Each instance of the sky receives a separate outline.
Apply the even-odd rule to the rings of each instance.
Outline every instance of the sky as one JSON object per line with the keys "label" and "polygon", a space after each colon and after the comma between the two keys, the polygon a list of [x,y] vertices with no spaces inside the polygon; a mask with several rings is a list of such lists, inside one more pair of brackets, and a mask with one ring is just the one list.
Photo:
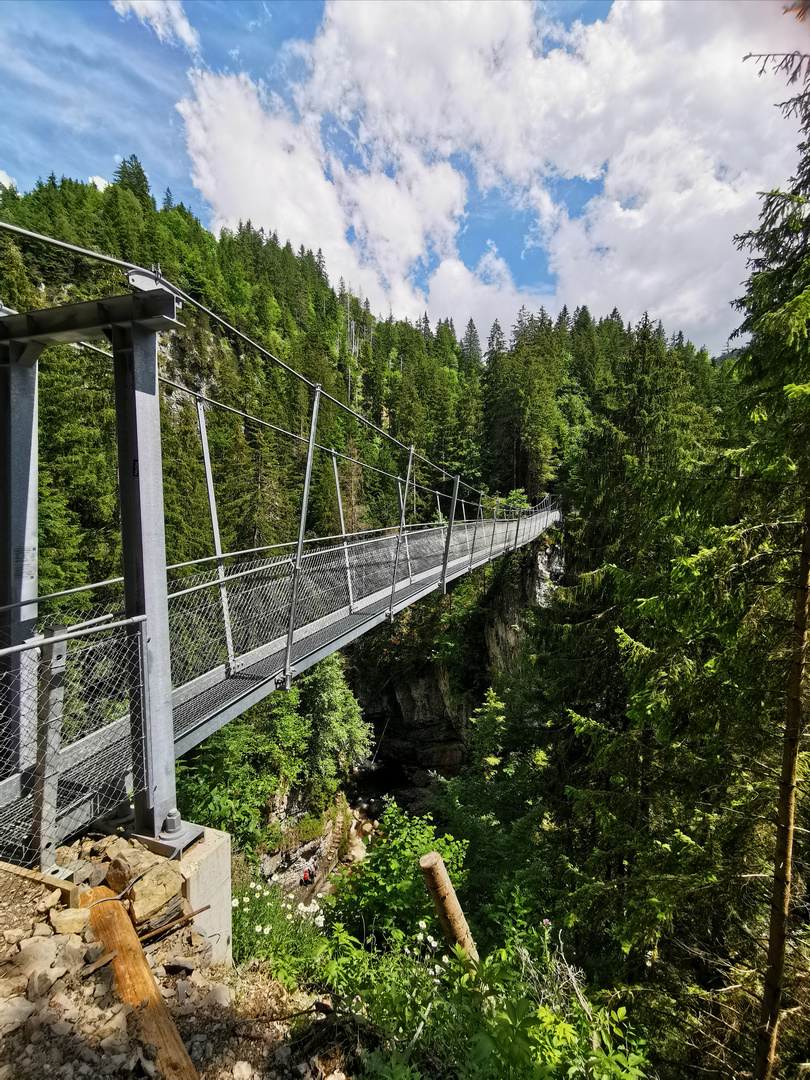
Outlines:
{"label": "sky", "polygon": [[784,83],[745,55],[810,49],[810,26],[783,12],[784,0],[404,0],[277,0],[5,0],[0,6],[0,80],[4,115],[0,135],[0,182],[26,190],[50,173],[110,182],[122,157],[137,154],[160,204],[167,187],[216,233],[248,219],[294,245],[323,250],[332,284],[341,277],[382,316],[452,318],[459,335],[472,316],[484,343],[495,317],[508,329],[522,306],[551,312],[586,304],[597,318],[617,308],[627,322],[649,315],[719,354],[740,319],[729,303],[742,292],[747,262],[732,238],[757,224],[761,192],[785,184],[797,165],[798,128],[774,107],[788,95]]}

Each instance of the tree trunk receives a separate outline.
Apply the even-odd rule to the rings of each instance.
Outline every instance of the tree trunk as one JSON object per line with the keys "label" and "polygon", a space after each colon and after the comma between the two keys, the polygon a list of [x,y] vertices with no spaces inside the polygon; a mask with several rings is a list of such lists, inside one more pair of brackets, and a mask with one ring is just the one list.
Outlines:
{"label": "tree trunk", "polygon": [[791,883],[796,791],[796,778],[802,721],[805,659],[807,639],[808,603],[810,580],[810,498],[805,504],[799,574],[795,599],[795,611],[782,761],[777,810],[777,829],[767,963],[756,1049],[755,1080],[770,1080],[775,1064],[781,999],[783,987]]}

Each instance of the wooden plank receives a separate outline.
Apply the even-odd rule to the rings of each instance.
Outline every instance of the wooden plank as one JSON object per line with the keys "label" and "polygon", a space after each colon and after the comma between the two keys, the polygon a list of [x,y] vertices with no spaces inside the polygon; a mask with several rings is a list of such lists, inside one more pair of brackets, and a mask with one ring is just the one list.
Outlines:
{"label": "wooden plank", "polygon": [[0,871],[12,874],[40,884],[51,889],[59,889],[62,894],[63,902],[71,908],[79,907],[79,899],[78,886],[61,878],[0,861]]}
{"label": "wooden plank", "polygon": [[146,1004],[140,1011],[140,1034],[143,1045],[155,1044],[158,1049],[156,1063],[166,1080],[198,1080],[198,1074],[188,1054],[167,1008],[129,916],[122,903],[114,898],[116,894],[105,886],[99,886],[83,893],[79,900],[82,907],[86,907],[101,899],[109,901],[92,907],[90,913],[90,924],[108,952],[117,951],[112,963],[116,990],[121,999],[137,1008],[145,1000]]}

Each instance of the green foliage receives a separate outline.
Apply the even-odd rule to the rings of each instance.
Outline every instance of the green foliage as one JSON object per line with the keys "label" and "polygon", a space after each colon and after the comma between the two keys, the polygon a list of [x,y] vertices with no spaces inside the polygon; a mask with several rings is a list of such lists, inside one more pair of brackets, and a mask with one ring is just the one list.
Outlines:
{"label": "green foliage", "polygon": [[364,1069],[358,1080],[424,1080],[422,1072],[414,1065],[402,1059],[397,1053],[386,1060],[386,1055],[378,1049],[369,1053],[365,1054],[363,1059]]}
{"label": "green foliage", "polygon": [[484,704],[474,712],[471,720],[470,749],[473,762],[482,766],[487,777],[491,776],[494,769],[501,764],[501,760],[506,723],[504,703],[497,696],[492,688],[487,690]]}
{"label": "green foliage", "polygon": [[378,945],[367,951],[339,924],[333,928],[328,957],[322,971],[336,1001],[381,1033],[383,1046],[365,1057],[365,1077],[455,1077],[462,1080],[566,1076],[587,1078],[639,1080],[646,1074],[644,1045],[629,1032],[625,1009],[591,1009],[576,984],[576,977],[551,947],[548,922],[537,929],[527,923],[522,898],[516,893],[501,911],[501,945],[472,967],[460,949],[444,949],[429,934],[401,939],[382,951]]}
{"label": "green foliage", "polygon": [[[367,752],[371,733],[345,680],[341,658],[334,654],[317,665],[288,692],[278,691],[207,739],[177,766],[178,803],[189,819],[231,832],[236,849],[250,850],[261,842],[265,847],[286,846],[319,836],[324,826],[319,812],[333,801],[339,783]],[[294,789],[305,792],[314,814],[298,822],[289,836],[268,823],[273,794]]]}
{"label": "green foliage", "polygon": [[410,815],[390,801],[381,819],[378,833],[370,840],[365,858],[335,879],[336,891],[333,916],[347,926],[352,933],[366,937],[378,933],[397,942],[415,934],[417,924],[432,917],[432,908],[418,864],[420,856],[437,850],[444,860],[453,881],[458,887],[464,883],[463,863],[467,844],[448,835],[439,836],[430,816],[420,817]]}
{"label": "green foliage", "polygon": [[315,962],[326,953],[328,945],[318,929],[324,924],[317,899],[305,905],[301,902],[295,903],[293,894],[283,894],[275,881],[268,883],[260,878],[253,877],[233,896],[232,927],[232,949],[235,963],[242,964],[253,958],[268,960],[272,963],[274,976],[286,986],[292,988],[310,973]]}
{"label": "green foliage", "polygon": [[343,659],[334,652],[299,679],[301,698],[301,709],[309,724],[311,732],[307,753],[307,781],[310,802],[314,806],[324,806],[333,799],[340,782],[347,779],[352,768],[368,755],[372,739],[372,728],[363,719],[359,705],[345,681]]}

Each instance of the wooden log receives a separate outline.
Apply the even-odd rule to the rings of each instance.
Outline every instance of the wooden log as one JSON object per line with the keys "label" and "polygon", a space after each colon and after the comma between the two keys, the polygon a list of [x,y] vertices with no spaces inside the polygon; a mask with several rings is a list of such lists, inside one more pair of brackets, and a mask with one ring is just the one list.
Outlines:
{"label": "wooden log", "polygon": [[0,861],[0,870],[42,885],[52,890],[57,889],[61,890],[63,902],[70,908],[75,908],[79,906],[78,886],[61,878],[48,874],[19,867],[15,865]]}
{"label": "wooden log", "polygon": [[81,895],[80,900],[81,907],[87,907],[102,899],[107,902],[90,907],[90,923],[98,939],[108,952],[118,952],[112,962],[116,990],[121,999],[136,1008],[146,1001],[139,1014],[141,1042],[145,1045],[153,1044],[158,1047],[156,1063],[166,1080],[198,1080],[198,1075],[167,1008],[129,916],[122,903],[114,898],[116,894],[106,886],[98,886]]}
{"label": "wooden log", "polygon": [[468,958],[476,964],[479,959],[477,949],[442,858],[436,851],[423,856],[420,860],[420,868],[423,874],[428,891],[432,899],[441,925],[446,938],[451,945],[458,944],[464,949]]}

